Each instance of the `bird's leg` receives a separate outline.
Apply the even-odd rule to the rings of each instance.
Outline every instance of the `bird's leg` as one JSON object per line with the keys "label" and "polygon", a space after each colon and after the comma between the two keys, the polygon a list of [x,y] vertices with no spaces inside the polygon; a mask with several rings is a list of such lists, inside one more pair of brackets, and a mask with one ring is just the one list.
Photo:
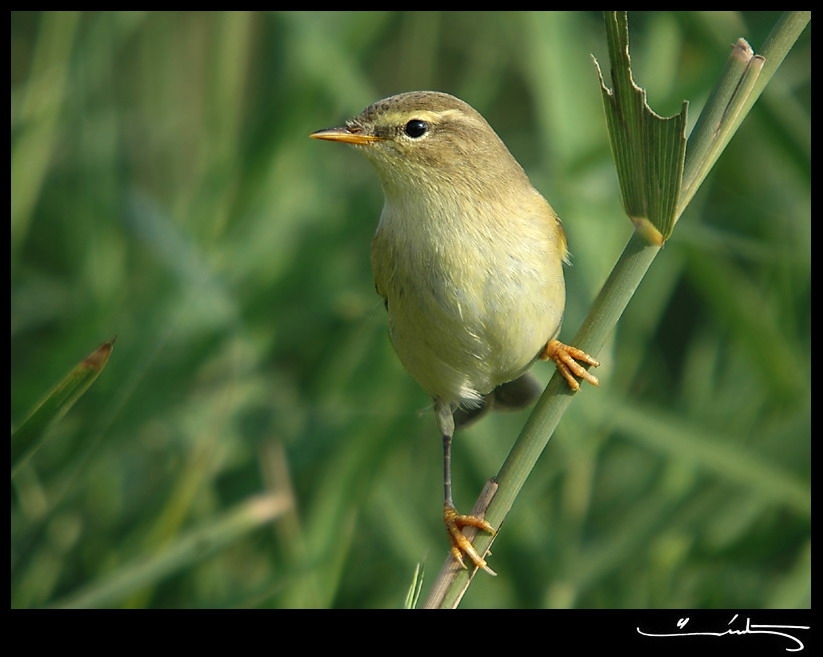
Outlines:
{"label": "bird's leg", "polygon": [[463,554],[467,555],[477,568],[481,568],[491,575],[497,575],[477,552],[468,539],[462,532],[463,527],[475,527],[495,535],[495,530],[486,520],[470,515],[459,514],[454,505],[452,494],[451,459],[451,446],[454,429],[454,423],[451,405],[436,399],[435,409],[442,435],[443,446],[444,482],[444,520],[451,545],[451,553],[463,568],[467,568],[463,559]]}
{"label": "bird's leg", "polygon": [[575,379],[575,375],[587,381],[592,385],[599,386],[599,380],[581,365],[577,361],[593,366],[599,366],[599,362],[589,355],[581,350],[563,343],[553,338],[546,345],[539,356],[541,360],[553,360],[560,373],[565,379],[572,390],[576,391],[580,389],[579,382]]}

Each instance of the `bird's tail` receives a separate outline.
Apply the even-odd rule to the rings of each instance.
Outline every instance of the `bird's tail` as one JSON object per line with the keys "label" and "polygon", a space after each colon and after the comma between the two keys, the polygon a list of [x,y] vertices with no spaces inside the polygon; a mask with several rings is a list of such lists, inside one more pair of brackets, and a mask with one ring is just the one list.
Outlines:
{"label": "bird's tail", "polygon": [[489,410],[520,410],[531,406],[542,393],[543,388],[534,376],[527,372],[515,380],[502,384],[483,397],[482,402],[475,407],[471,408],[458,407],[454,413],[455,428],[463,428],[473,423],[485,415]]}

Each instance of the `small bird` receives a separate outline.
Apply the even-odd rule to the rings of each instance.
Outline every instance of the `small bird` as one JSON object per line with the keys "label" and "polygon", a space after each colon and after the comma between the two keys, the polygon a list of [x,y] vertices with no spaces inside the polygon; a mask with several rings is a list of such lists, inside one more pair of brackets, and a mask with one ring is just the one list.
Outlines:
{"label": "small bird", "polygon": [[464,553],[476,566],[494,574],[461,531],[469,525],[494,534],[494,529],[485,519],[457,513],[453,500],[451,480],[451,445],[455,426],[462,426],[491,405],[521,407],[533,402],[540,390],[526,371],[535,361],[552,359],[572,390],[580,389],[576,376],[598,386],[598,379],[578,362],[593,366],[600,364],[585,352],[557,341],[566,302],[562,264],[568,261],[566,238],[560,220],[487,121],[472,106],[449,94],[431,91],[411,91],[379,100],[341,126],[313,132],[311,138],[350,144],[374,165],[386,199],[371,248],[371,261],[377,292],[385,300],[391,344],[408,372],[433,399],[437,424],[442,437],[444,464],[444,517],[454,557],[465,569]]}

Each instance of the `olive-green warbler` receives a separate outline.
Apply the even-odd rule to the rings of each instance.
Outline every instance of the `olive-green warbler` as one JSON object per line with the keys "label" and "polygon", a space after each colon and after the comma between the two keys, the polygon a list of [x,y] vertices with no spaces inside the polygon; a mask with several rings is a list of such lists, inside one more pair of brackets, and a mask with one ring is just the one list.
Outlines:
{"label": "olive-green warbler", "polygon": [[385,300],[391,343],[408,372],[432,398],[444,452],[444,516],[454,556],[465,568],[462,555],[467,554],[476,566],[494,574],[461,531],[469,525],[494,533],[494,528],[484,519],[456,513],[451,490],[451,443],[454,429],[493,404],[519,407],[532,402],[539,391],[526,371],[536,359],[552,359],[573,390],[580,389],[575,375],[597,386],[598,380],[576,361],[595,366],[599,363],[589,355],[557,340],[564,311],[565,289],[562,265],[567,259],[566,238],[559,218],[485,119],[468,104],[446,93],[418,90],[377,101],[340,127],[316,131],[311,138],[349,143],[373,163],[383,188],[386,201],[372,242],[371,261],[378,294]]}

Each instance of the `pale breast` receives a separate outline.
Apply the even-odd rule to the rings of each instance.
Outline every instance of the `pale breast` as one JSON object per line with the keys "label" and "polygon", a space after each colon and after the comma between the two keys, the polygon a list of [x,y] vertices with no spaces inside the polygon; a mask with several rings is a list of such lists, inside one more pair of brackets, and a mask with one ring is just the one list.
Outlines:
{"label": "pale breast", "polygon": [[496,386],[519,376],[533,361],[547,341],[558,333],[565,299],[561,259],[555,255],[558,247],[555,227],[544,218],[520,218],[518,230],[506,230],[506,225],[488,226],[483,230],[467,228],[465,222],[458,231],[445,220],[409,231],[407,225],[398,232],[388,205],[372,244],[372,264],[378,292],[386,299],[391,341],[401,361],[413,377],[430,395],[455,403],[471,404]]}

